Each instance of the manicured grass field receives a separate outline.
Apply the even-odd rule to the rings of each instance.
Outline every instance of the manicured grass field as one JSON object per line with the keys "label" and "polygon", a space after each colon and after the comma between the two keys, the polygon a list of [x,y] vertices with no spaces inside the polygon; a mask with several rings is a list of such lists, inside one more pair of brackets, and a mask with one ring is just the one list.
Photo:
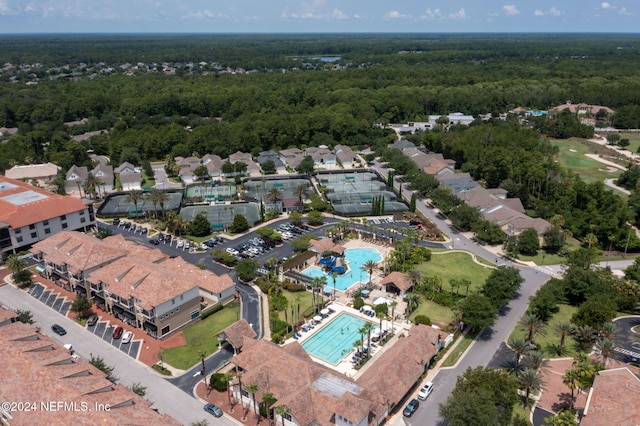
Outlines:
{"label": "manicured grass field", "polygon": [[[484,267],[474,262],[470,254],[459,252],[452,252],[450,253],[432,253],[431,261],[422,263],[416,268],[422,275],[423,277],[438,276],[443,280],[443,290],[450,290],[449,283],[451,279],[460,280],[466,279],[472,283],[469,288],[469,292],[480,288],[492,272],[492,268]],[[466,288],[459,291],[466,293]]]}
{"label": "manicured grass field", "polygon": [[231,302],[225,306],[225,308],[203,320],[195,323],[187,327],[183,332],[187,345],[163,350],[163,362],[179,369],[185,370],[190,368],[197,363],[201,361],[201,354],[203,353],[208,356],[218,350],[218,340],[213,336],[217,333],[238,320],[240,312],[240,305],[236,302]]}
{"label": "manicured grass field", "polygon": [[[544,351],[546,358],[558,358],[557,354],[547,349],[550,344],[560,344],[560,338],[554,330],[555,324],[562,322],[570,322],[572,315],[577,311],[576,307],[561,304],[557,313],[553,315],[543,328],[541,333],[535,337],[535,343],[539,344]],[[568,352],[561,357],[575,356],[573,340],[570,336],[565,338],[565,346]],[[518,327],[517,326],[508,338],[517,337],[526,338],[526,332]]]}
{"label": "manicured grass field", "polygon": [[640,146],[640,133],[626,133],[622,132],[620,133],[619,134],[621,139],[629,139],[630,143],[630,144],[626,149],[634,153],[638,152],[637,151]]}
{"label": "manicured grass field", "polygon": [[604,148],[596,144],[589,143],[588,141],[570,139],[568,140],[552,140],[551,144],[559,148],[558,160],[561,165],[571,170],[579,175],[587,182],[602,181],[606,179],[617,179],[621,172],[620,170],[613,172],[607,172],[608,166],[586,156],[587,153],[596,153],[603,150]]}
{"label": "manicured grass field", "polygon": [[[300,315],[310,317],[312,310],[312,293],[307,291],[297,292],[291,292],[280,289],[281,293],[288,301],[288,315],[287,319],[291,325],[291,308],[300,304]],[[285,315],[284,311],[278,311],[278,317],[280,320],[285,321]],[[321,294],[316,294],[316,304],[320,303]]]}
{"label": "manicured grass field", "polygon": [[440,305],[430,300],[427,300],[424,296],[420,295],[419,306],[410,316],[411,321],[418,315],[424,315],[430,318],[433,323],[444,324],[448,324],[454,320],[454,314],[450,308]]}

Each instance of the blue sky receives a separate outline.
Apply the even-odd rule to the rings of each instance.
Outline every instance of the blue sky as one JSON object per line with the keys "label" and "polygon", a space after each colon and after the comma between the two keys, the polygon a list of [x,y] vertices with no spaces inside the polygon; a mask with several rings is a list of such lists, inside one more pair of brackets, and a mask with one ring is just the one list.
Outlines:
{"label": "blue sky", "polygon": [[505,0],[399,0],[393,1],[363,0],[124,0],[0,0],[0,33],[152,32],[244,33],[259,32],[275,33],[320,32],[598,32],[639,32],[640,0],[614,0],[608,1],[586,0]]}

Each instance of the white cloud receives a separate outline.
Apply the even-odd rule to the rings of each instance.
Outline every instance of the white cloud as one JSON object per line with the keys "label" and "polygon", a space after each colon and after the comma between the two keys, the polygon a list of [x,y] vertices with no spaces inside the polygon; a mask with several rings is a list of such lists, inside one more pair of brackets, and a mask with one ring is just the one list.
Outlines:
{"label": "white cloud", "polygon": [[348,16],[339,9],[335,8],[332,13],[331,17],[335,19],[341,20],[348,19]]}
{"label": "white cloud", "polygon": [[627,11],[626,7],[622,7],[619,12],[620,16],[621,15],[631,16],[632,14],[631,12]]}
{"label": "white cloud", "polygon": [[425,12],[421,17],[422,19],[431,20],[435,20],[442,19],[443,17],[441,12],[439,8],[434,9],[428,8]]}
{"label": "white cloud", "polygon": [[602,9],[607,9],[612,8],[612,5],[610,3],[606,2],[602,2],[600,5]]}
{"label": "white cloud", "polygon": [[216,13],[206,9],[204,10],[190,13],[184,16],[182,19],[194,19],[198,20],[211,19],[229,19],[229,16],[221,13]]}
{"label": "white cloud", "polygon": [[7,15],[11,14],[11,9],[9,5],[7,0],[0,0],[0,15]]}
{"label": "white cloud", "polygon": [[540,17],[545,15],[556,16],[560,16],[564,14],[565,13],[557,9],[556,9],[554,5],[548,12],[544,12],[538,9],[534,11],[534,15]]}
{"label": "white cloud", "polygon": [[520,13],[515,5],[504,5],[502,9],[507,16],[514,16],[519,14]]}
{"label": "white cloud", "polygon": [[465,10],[466,9],[462,8],[457,11],[458,12],[453,12],[449,14],[449,17],[452,19],[467,19],[468,17],[465,12]]}
{"label": "white cloud", "polygon": [[404,19],[412,17],[410,15],[402,14],[399,12],[395,10],[393,10],[391,11],[386,13],[384,16],[385,19]]}

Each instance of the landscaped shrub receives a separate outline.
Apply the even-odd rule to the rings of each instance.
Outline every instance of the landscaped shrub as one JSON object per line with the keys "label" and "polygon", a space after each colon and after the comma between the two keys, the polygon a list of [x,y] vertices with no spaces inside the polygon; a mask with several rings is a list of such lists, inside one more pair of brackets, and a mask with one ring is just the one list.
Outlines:
{"label": "landscaped shrub", "polygon": [[283,288],[291,292],[301,292],[306,290],[306,285],[297,283],[294,283],[289,280],[285,280],[283,284]]}
{"label": "landscaped shrub", "polygon": [[261,291],[265,294],[270,294],[275,285],[273,282],[268,281],[266,276],[265,276],[258,278],[255,283],[257,284]]}
{"label": "landscaped shrub", "polygon": [[374,310],[376,313],[376,314],[380,313],[384,313],[386,315],[388,312],[388,305],[385,303],[381,303],[379,304],[374,306]]}
{"label": "landscaped shrub", "polygon": [[282,344],[280,343],[284,342],[284,337],[282,333],[272,333],[272,342],[278,344]]}
{"label": "landscaped shrub", "polygon": [[166,368],[158,364],[155,364],[151,367],[155,370],[164,375],[171,376],[172,374],[172,372]]}
{"label": "landscaped shrub", "polygon": [[210,378],[210,386],[215,389],[219,391],[227,391],[228,389],[229,378],[227,374],[219,373],[213,373]]}
{"label": "landscaped shrub", "polygon": [[287,323],[279,319],[272,319],[271,322],[271,328],[272,334],[277,334],[279,333],[284,334],[289,326]]}
{"label": "landscaped shrub", "polygon": [[430,318],[425,315],[417,315],[414,320],[415,325],[416,324],[420,324],[431,325],[432,323],[430,319]]}
{"label": "landscaped shrub", "polygon": [[353,302],[353,306],[355,309],[359,309],[365,305],[365,304],[364,300],[360,297],[356,297]]}
{"label": "landscaped shrub", "polygon": [[221,304],[218,304],[207,310],[201,314],[200,318],[203,320],[215,313],[223,309],[225,307]]}
{"label": "landscaped shrub", "polygon": [[456,305],[458,301],[464,298],[464,296],[453,294],[448,291],[438,291],[433,296],[433,301],[443,306],[452,307]]}

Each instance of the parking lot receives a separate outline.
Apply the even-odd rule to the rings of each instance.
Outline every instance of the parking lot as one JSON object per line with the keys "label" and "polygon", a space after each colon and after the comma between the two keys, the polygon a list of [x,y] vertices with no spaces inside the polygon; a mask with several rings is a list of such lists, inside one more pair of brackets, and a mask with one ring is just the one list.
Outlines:
{"label": "parking lot", "polygon": [[48,306],[54,310],[65,316],[68,314],[72,301],[67,299],[67,297],[47,288],[47,287],[40,283],[35,282],[31,285],[28,292],[31,296]]}
{"label": "parking lot", "polygon": [[93,326],[87,326],[87,330],[92,333],[101,338],[106,342],[119,349],[119,350],[137,360],[142,344],[142,340],[138,339],[132,339],[130,343],[122,343],[122,339],[113,339],[112,335],[117,326],[109,323],[109,321],[99,321]]}

